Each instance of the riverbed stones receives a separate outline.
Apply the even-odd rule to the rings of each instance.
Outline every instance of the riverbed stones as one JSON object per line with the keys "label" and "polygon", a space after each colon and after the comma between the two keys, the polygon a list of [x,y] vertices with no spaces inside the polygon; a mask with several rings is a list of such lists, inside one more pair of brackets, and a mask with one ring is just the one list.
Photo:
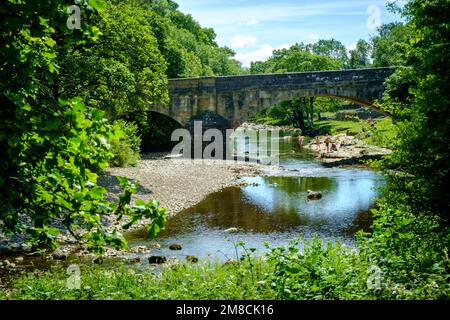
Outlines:
{"label": "riverbed stones", "polygon": [[198,263],[199,259],[197,257],[193,256],[187,256],[186,259],[187,262],[192,263]]}
{"label": "riverbed stones", "polygon": [[322,199],[322,194],[320,192],[308,190],[307,192],[307,196],[308,200],[318,200]]}
{"label": "riverbed stones", "polygon": [[4,260],[4,264],[7,269],[15,269],[17,267],[15,263],[13,263],[8,260]]}
{"label": "riverbed stones", "polygon": [[146,253],[150,251],[150,249],[145,246],[137,246],[135,247],[134,247],[128,250],[128,252],[133,253]]}
{"label": "riverbed stones", "polygon": [[140,257],[133,257],[129,258],[125,261],[129,264],[137,264],[141,262],[141,261]]}
{"label": "riverbed stones", "polygon": [[228,233],[237,233],[238,231],[238,229],[234,227],[227,229],[223,232]]}
{"label": "riverbed stones", "polygon": [[27,257],[38,257],[42,256],[42,252],[38,251],[34,251],[36,252],[31,252],[26,254]]}
{"label": "riverbed stones", "polygon": [[150,256],[148,259],[149,263],[152,264],[163,264],[167,262],[167,258],[164,256]]}
{"label": "riverbed stones", "polygon": [[174,243],[175,244],[171,244],[169,247],[170,250],[177,251],[182,250],[182,245],[180,244]]}
{"label": "riverbed stones", "polygon": [[66,260],[68,257],[68,253],[60,249],[59,249],[54,252],[53,251],[52,258],[55,260]]}
{"label": "riverbed stones", "polygon": [[103,257],[97,257],[93,259],[93,263],[95,264],[99,264],[99,265],[104,263],[104,261]]}

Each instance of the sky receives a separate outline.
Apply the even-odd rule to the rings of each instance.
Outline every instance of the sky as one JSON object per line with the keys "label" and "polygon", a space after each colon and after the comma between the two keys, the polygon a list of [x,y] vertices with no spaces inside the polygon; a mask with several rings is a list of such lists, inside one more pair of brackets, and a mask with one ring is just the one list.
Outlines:
{"label": "sky", "polygon": [[175,0],[180,6],[181,11],[192,15],[203,27],[211,27],[216,31],[218,45],[231,47],[236,53],[235,58],[243,63],[244,67],[249,67],[251,61],[259,61],[268,59],[274,49],[287,48],[296,43],[313,43],[320,39],[329,39],[334,38],[340,41],[349,49],[353,49],[359,39],[369,40],[372,35],[376,34],[376,27],[383,23],[387,23],[400,20],[400,18],[386,9],[387,0],[280,0],[276,1],[262,0]]}

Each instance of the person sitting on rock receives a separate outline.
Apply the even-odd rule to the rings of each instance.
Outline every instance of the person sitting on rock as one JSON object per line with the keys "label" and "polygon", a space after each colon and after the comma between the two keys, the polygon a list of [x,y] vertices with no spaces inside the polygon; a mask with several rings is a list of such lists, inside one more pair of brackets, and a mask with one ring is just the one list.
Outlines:
{"label": "person sitting on rock", "polygon": [[337,152],[338,150],[336,143],[332,143],[331,146],[331,150],[332,152],[335,151]]}

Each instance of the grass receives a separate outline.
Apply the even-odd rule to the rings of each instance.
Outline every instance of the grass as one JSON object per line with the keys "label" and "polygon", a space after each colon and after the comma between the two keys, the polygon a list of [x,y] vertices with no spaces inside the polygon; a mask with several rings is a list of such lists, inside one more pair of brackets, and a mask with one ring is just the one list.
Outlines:
{"label": "grass", "polygon": [[353,134],[358,134],[356,133],[361,132],[363,127],[362,122],[345,121],[329,120],[325,120],[321,121],[315,121],[314,123],[315,127],[324,133],[332,135],[336,135],[338,134],[345,133],[349,131]]}
{"label": "grass", "polygon": [[[379,288],[367,286],[375,262],[371,256],[337,243],[324,243],[317,239],[310,242],[303,242],[301,252],[297,241],[285,247],[275,248],[266,256],[259,258],[248,255],[242,261],[229,264],[205,261],[198,264],[174,263],[166,265],[159,272],[140,271],[124,265],[108,269],[104,266],[80,265],[80,289],[71,289],[67,287],[68,274],[65,269],[57,267],[45,272],[38,271],[24,275],[14,282],[6,295],[0,293],[0,299],[23,300],[253,300],[337,300],[374,299],[441,299],[448,296],[449,290],[445,274],[445,270],[435,274],[415,273],[413,278],[405,277],[405,270],[382,270],[383,277]],[[407,283],[398,283],[398,279],[406,279]]]}
{"label": "grass", "polygon": [[366,128],[366,131],[370,131],[372,135],[368,138],[366,134],[362,134],[362,140],[368,144],[387,148],[392,147],[395,136],[395,126],[393,123],[391,118],[385,118],[381,119],[376,119],[375,124],[376,130],[370,130],[367,122],[361,120],[357,122],[351,121],[340,121],[334,120],[316,121],[315,126],[321,131],[326,134],[335,135],[346,133],[348,132],[353,135],[363,132],[363,128]]}
{"label": "grass", "polygon": [[[205,300],[228,299],[240,300],[255,299],[267,300],[275,297],[274,291],[262,280],[269,269],[267,264],[255,260],[252,269],[247,263],[225,265],[217,263],[204,262],[197,265],[185,264],[178,264],[165,267],[160,274],[154,274],[148,271],[140,272],[123,265],[110,270],[100,266],[81,265],[81,289],[68,289],[66,284],[69,276],[64,269],[58,268],[45,272],[37,272],[24,276],[17,281],[8,295],[8,299],[17,300],[145,300]],[[253,277],[249,272],[253,269]]]}

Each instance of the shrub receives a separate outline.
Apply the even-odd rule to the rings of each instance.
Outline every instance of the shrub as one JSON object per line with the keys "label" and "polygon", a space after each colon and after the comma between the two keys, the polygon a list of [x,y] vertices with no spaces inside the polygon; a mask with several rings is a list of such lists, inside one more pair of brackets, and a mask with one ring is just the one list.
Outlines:
{"label": "shrub", "polygon": [[140,150],[141,138],[138,133],[138,126],[133,123],[129,123],[122,120],[118,120],[114,122],[113,128],[115,133],[113,138],[110,140],[111,150],[114,156],[110,161],[110,165],[114,167],[124,167],[135,166],[140,158]]}

